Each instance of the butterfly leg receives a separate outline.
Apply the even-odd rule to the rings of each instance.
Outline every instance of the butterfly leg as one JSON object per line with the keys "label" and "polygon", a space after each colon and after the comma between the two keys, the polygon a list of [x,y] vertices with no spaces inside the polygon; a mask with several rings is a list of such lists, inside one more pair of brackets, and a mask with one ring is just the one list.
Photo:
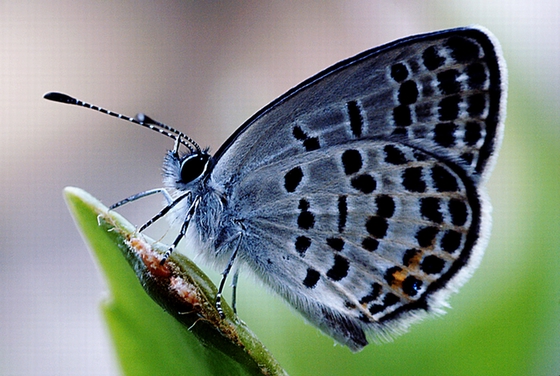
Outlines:
{"label": "butterfly leg", "polygon": [[[221,298],[226,279],[233,265],[238,252],[239,247],[242,237],[241,232],[238,236],[238,240],[234,250],[230,258],[226,267],[222,273],[222,277],[219,285],[218,292],[216,296],[216,308],[221,317],[224,318],[225,316],[222,309],[221,304]],[[235,298],[237,279],[237,270],[234,275],[232,284],[233,288],[233,294],[232,307],[235,313]]]}
{"label": "butterfly leg", "polygon": [[139,199],[148,196],[159,193],[162,193],[166,200],[168,204],[172,204],[173,200],[167,191],[163,188],[158,188],[139,193],[131,196],[120,201],[110,206],[108,210],[113,210],[128,203]]}
{"label": "butterfly leg", "polygon": [[168,205],[162,209],[159,213],[154,216],[143,225],[140,227],[139,232],[143,231],[155,222],[164,216],[179,203],[184,199],[191,196],[191,192],[189,191],[178,197],[175,201],[173,201]]}
{"label": "butterfly leg", "polygon": [[[197,197],[191,205],[188,210],[187,215],[184,221],[180,231],[178,235],[172,244],[168,249],[161,260],[160,263],[162,266],[180,242],[184,237],[188,229],[189,224],[193,216],[200,201],[200,197]],[[158,219],[170,210],[170,206],[174,206],[178,203],[176,202],[181,200],[188,195],[190,196],[190,191],[179,197],[172,205],[168,206],[161,211],[158,215],[161,214],[161,216],[156,219],[153,219],[152,223]]]}
{"label": "butterfly leg", "polygon": [[234,314],[237,314],[236,303],[237,284],[238,282],[239,270],[236,270],[233,276],[231,285],[232,289],[232,307]]}

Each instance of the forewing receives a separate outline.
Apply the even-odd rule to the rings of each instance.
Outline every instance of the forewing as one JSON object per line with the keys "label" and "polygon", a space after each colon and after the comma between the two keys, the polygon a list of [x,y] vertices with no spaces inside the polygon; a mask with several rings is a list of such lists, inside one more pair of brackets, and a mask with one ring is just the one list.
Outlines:
{"label": "forewing", "polygon": [[505,105],[505,66],[496,40],[483,28],[463,28],[410,37],[367,51],[333,66],[304,82],[270,104],[242,125],[215,155],[216,165],[212,174],[213,180],[229,189],[238,180],[258,167],[296,155],[359,139],[393,139],[431,151],[460,164],[476,181],[482,176],[501,140]]}

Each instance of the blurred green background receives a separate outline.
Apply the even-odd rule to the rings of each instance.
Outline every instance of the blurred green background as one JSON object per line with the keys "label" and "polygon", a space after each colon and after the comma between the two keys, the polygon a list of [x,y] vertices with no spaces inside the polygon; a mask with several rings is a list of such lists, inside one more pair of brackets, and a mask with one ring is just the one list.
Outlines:
{"label": "blurred green background", "polygon": [[[361,51],[410,34],[477,23],[487,27],[500,39],[509,69],[510,86],[505,136],[500,156],[488,186],[494,209],[492,237],[479,269],[458,294],[451,296],[448,314],[412,326],[409,332],[388,343],[369,346],[359,354],[353,354],[316,330],[251,278],[241,278],[238,310],[243,318],[291,375],[398,375],[560,375],[560,158],[560,74],[560,3],[546,0],[506,1],[398,1],[205,2],[185,1],[148,2],[38,1],[0,3],[0,180],[2,189],[0,231],[0,375],[66,375],[120,374],[98,305],[107,290],[67,211],[61,193],[66,185],[80,186],[110,204],[139,191],[160,186],[160,166],[165,151],[173,146],[168,139],[86,110],[46,102],[40,98],[46,91],[57,90],[130,115],[142,111],[187,133],[199,143],[215,150],[246,118],[291,87],[329,65]],[[121,212],[138,225],[160,209],[161,201],[157,198],[140,201]],[[167,231],[164,224],[148,233],[155,238]]]}

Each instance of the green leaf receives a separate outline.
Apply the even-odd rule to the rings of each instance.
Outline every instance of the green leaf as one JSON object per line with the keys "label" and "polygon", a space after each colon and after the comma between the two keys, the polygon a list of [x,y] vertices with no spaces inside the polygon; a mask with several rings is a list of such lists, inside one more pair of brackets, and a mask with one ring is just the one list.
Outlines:
{"label": "green leaf", "polygon": [[165,246],[137,233],[134,226],[116,213],[110,211],[97,200],[83,190],[69,187],[64,190],[65,198],[76,222],[106,278],[111,296],[102,306],[124,374],[132,375],[225,375],[282,375],[286,373],[249,329],[238,319],[229,306],[223,302],[225,318],[221,318],[215,307],[216,288],[209,279],[192,261],[180,254],[174,252],[164,265],[160,264],[161,254],[167,250]]}

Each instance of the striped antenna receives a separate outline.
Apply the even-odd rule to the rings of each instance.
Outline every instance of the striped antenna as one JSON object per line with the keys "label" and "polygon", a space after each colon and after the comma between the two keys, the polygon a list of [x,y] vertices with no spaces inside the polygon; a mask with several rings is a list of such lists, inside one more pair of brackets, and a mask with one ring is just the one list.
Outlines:
{"label": "striped antenna", "polygon": [[100,107],[77,99],[65,94],[57,92],[49,92],[44,95],[44,99],[62,103],[80,106],[94,110],[114,117],[128,121],[152,130],[164,135],[175,140],[189,149],[192,153],[199,152],[202,150],[198,144],[188,136],[167,125],[157,121],[141,113],[135,117],[131,117],[105,109]]}

